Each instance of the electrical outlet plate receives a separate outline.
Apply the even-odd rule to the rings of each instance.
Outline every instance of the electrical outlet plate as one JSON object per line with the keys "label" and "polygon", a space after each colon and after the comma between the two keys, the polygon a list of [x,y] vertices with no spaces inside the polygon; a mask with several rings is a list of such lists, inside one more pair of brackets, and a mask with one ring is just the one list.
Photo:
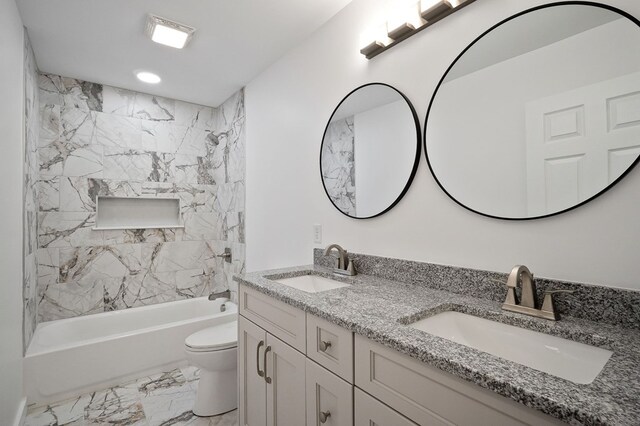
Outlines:
{"label": "electrical outlet plate", "polygon": [[318,224],[314,224],[313,228],[314,232],[314,243],[317,244],[321,244],[322,242],[322,225]]}

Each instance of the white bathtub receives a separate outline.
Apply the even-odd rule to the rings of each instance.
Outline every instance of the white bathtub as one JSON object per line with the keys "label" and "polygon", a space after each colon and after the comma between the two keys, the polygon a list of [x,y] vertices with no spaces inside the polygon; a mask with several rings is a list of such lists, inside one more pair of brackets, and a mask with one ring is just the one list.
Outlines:
{"label": "white bathtub", "polygon": [[201,329],[237,319],[237,305],[227,302],[225,312],[221,312],[222,300],[210,301],[204,297],[60,320],[39,324],[26,353],[24,365],[25,388],[29,403],[46,403],[60,400],[122,383],[127,380],[159,372],[165,369],[185,365],[184,341],[187,336]]}

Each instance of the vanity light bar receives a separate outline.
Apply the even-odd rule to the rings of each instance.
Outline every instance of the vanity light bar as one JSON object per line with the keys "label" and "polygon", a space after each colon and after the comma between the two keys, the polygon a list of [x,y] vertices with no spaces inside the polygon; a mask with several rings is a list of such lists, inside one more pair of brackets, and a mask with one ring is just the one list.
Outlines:
{"label": "vanity light bar", "polygon": [[[417,33],[434,24],[440,20],[477,0],[422,0],[414,5],[419,7],[419,13],[417,17],[407,16],[406,20],[400,23],[396,22],[391,25],[389,20],[386,25],[388,29],[387,34],[389,39],[387,43],[377,39],[370,41],[360,51],[367,59],[371,59],[381,53]],[[411,13],[414,9],[412,7],[407,10]]]}
{"label": "vanity light bar", "polygon": [[376,55],[384,50],[386,46],[382,42],[376,41],[374,41],[360,50],[360,52],[368,58],[376,56]]}
{"label": "vanity light bar", "polygon": [[406,38],[410,34],[415,31],[415,27],[410,23],[406,22],[392,30],[387,33],[390,39],[397,40],[402,38]]}
{"label": "vanity light bar", "polygon": [[430,21],[454,8],[451,3],[447,0],[440,0],[442,1],[431,2],[421,1],[421,17],[427,21]]}

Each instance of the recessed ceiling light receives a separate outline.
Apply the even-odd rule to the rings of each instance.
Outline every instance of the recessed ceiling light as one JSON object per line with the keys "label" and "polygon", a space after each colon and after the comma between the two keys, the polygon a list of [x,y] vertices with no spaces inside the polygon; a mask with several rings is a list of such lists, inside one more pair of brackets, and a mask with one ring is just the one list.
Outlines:
{"label": "recessed ceiling light", "polygon": [[141,81],[145,83],[154,84],[158,84],[161,80],[161,78],[157,75],[153,73],[145,71],[141,71],[136,73],[136,77]]}
{"label": "recessed ceiling light", "polygon": [[150,14],[148,18],[146,29],[146,33],[150,37],[152,41],[168,46],[181,49],[189,42],[196,28],[191,27]]}

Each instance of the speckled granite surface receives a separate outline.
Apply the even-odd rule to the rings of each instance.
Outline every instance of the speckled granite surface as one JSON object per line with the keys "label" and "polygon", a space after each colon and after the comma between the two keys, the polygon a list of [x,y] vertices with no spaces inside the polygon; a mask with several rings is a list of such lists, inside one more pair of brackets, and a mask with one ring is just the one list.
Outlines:
{"label": "speckled granite surface", "polygon": [[[636,330],[566,316],[562,321],[555,322],[502,311],[499,302],[436,289],[410,282],[402,282],[404,274],[396,272],[397,281],[360,273],[354,277],[341,277],[334,275],[324,267],[310,265],[299,267],[251,273],[235,277],[238,282],[415,358],[516,401],[572,424],[599,425],[640,425],[640,333]],[[591,385],[579,385],[429,334],[404,325],[418,319],[450,309],[607,348],[614,352],[608,363]],[[308,293],[274,282],[276,279],[312,273],[351,283],[351,286],[319,293]]]}
{"label": "speckled granite surface", "polygon": [[[511,266],[507,267],[504,273],[456,267],[360,254],[349,253],[349,258],[353,260],[357,271],[363,274],[420,285],[502,303],[506,295],[505,286],[497,281],[506,282]],[[539,300],[542,300],[545,290],[564,289],[574,290],[572,294],[554,294],[555,308],[561,314],[624,327],[640,329],[640,291],[636,291],[535,277]],[[323,249],[314,249],[314,263],[321,266],[333,267],[336,258],[323,255]]]}

